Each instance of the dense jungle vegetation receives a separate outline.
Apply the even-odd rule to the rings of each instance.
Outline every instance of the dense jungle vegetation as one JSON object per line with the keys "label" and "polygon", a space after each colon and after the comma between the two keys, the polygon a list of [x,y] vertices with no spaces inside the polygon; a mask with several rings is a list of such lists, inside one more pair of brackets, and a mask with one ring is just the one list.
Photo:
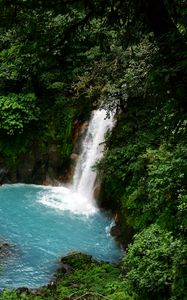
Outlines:
{"label": "dense jungle vegetation", "polygon": [[[187,164],[186,134],[187,66],[187,5],[185,0],[113,0],[107,1],[89,0],[52,1],[37,0],[0,0],[0,162],[5,162],[9,169],[14,170],[20,156],[29,152],[32,145],[37,145],[38,151],[44,155],[49,144],[59,144],[62,171],[68,163],[73,147],[72,135],[75,120],[87,120],[91,110],[100,105],[109,112],[116,112],[116,125],[112,133],[106,137],[106,152],[104,158],[96,166],[102,182],[102,195],[101,204],[117,215],[117,223],[121,228],[119,238],[130,241],[126,254],[120,266],[89,262],[89,268],[84,266],[83,258],[71,262],[75,268],[75,272],[57,285],[53,294],[45,292],[41,295],[18,294],[6,292],[0,295],[0,299],[100,299],[133,300],[160,299],[164,300],[187,299],[187,196],[186,192]],[[79,294],[70,296],[78,290]],[[67,283],[75,281],[74,285]]]}

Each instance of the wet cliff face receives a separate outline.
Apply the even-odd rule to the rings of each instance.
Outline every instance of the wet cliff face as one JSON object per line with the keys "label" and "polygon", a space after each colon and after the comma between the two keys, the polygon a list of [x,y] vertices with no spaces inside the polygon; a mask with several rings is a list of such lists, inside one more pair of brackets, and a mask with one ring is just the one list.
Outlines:
{"label": "wet cliff face", "polygon": [[69,183],[73,181],[72,180],[74,173],[75,168],[78,158],[80,154],[81,148],[81,143],[86,133],[88,126],[88,121],[75,120],[73,130],[72,137],[73,149],[71,155],[70,153],[69,162],[67,167],[64,171],[62,176],[61,177],[61,181],[65,183]]}
{"label": "wet cliff face", "polygon": [[0,159],[0,184],[1,184],[5,183],[8,179],[8,170],[5,163],[3,158],[1,156]]}
{"label": "wet cliff face", "polygon": [[89,122],[84,122],[79,120],[75,120],[73,125],[72,136],[72,141],[73,149],[68,158],[64,162],[63,159],[64,155],[63,154],[61,145],[53,143],[45,144],[41,143],[41,141],[37,140],[30,141],[25,149],[21,154],[15,155],[13,163],[11,159],[0,153],[0,184],[9,183],[14,183],[18,182],[39,184],[52,185],[56,185],[60,182],[68,183],[71,182],[72,177],[74,173],[74,168],[80,152],[80,147],[82,138],[86,131]]}
{"label": "wet cliff face", "polygon": [[10,161],[2,156],[0,158],[0,184],[7,183],[12,183],[19,182],[40,184],[44,184],[46,183],[51,184],[53,180],[58,180],[59,177],[62,171],[60,166],[60,156],[61,158],[60,149],[60,145],[51,144],[42,149],[39,142],[32,142],[29,146],[24,153],[16,157],[16,160],[14,165],[10,163]]}

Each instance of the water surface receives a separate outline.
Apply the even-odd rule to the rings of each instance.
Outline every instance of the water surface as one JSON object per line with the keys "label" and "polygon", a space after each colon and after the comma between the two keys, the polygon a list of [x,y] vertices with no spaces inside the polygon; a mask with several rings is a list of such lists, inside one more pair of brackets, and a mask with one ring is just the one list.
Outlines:
{"label": "water surface", "polygon": [[16,184],[14,185],[4,185],[0,187],[0,239],[9,243],[13,246],[12,251],[12,256],[8,257],[1,262],[3,270],[0,273],[0,288],[15,288],[24,286],[31,287],[38,287],[46,284],[49,282],[58,266],[59,261],[62,256],[74,251],[79,251],[93,255],[94,258],[112,262],[118,260],[123,253],[109,233],[109,229],[112,221],[109,216],[99,211],[95,205],[88,202],[85,198],[74,192],[64,187],[47,187],[32,185]]}

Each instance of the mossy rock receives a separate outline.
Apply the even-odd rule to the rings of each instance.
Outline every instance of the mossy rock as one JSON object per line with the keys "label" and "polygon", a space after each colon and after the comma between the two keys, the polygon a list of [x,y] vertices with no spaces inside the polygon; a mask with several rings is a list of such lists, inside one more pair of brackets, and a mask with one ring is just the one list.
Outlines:
{"label": "mossy rock", "polygon": [[86,265],[91,263],[95,260],[92,257],[92,256],[78,252],[73,252],[69,254],[68,255],[61,258],[61,263],[63,264],[67,264],[71,266],[72,268],[77,269],[81,268]]}

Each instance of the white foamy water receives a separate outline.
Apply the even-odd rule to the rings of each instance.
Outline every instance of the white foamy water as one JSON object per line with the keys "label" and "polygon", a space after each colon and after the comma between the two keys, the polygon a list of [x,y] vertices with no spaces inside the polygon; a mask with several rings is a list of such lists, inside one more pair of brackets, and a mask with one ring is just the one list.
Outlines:
{"label": "white foamy water", "polygon": [[53,187],[44,189],[43,191],[39,193],[38,197],[38,201],[43,204],[54,209],[62,211],[69,211],[74,214],[81,215],[89,216],[92,215],[98,211],[97,207],[93,204],[89,202],[87,198],[72,190],[62,186],[60,187]]}
{"label": "white foamy water", "polygon": [[106,118],[106,110],[96,110],[92,112],[92,113],[88,128],[85,137],[82,142],[81,153],[77,162],[73,179],[73,183],[71,188],[69,189],[65,187],[54,187],[48,188],[42,192],[40,194],[38,201],[43,204],[52,208],[57,209],[64,211],[69,211],[74,214],[91,215],[98,211],[93,195],[96,178],[96,172],[93,168],[94,164],[102,157],[104,145],[103,146],[104,139],[106,132],[112,128],[114,122],[112,116],[110,119]]}

